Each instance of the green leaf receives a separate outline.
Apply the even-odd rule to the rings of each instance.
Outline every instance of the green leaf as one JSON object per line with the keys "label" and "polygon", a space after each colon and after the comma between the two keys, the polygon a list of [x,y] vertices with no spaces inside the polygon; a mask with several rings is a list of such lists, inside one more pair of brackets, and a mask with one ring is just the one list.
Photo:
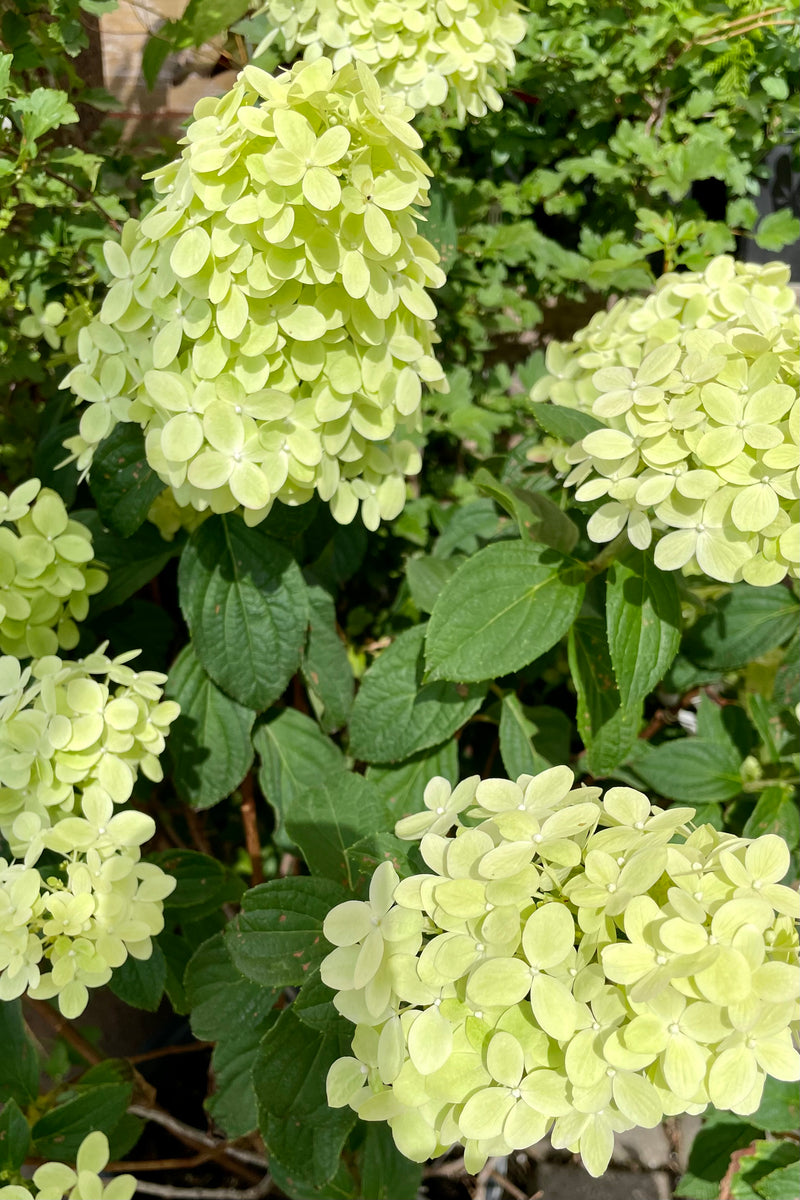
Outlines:
{"label": "green leaf", "polygon": [[327,1030],[333,1027],[338,1019],[338,1013],[333,1004],[334,991],[322,982],[318,967],[304,982],[293,1003],[293,1010],[303,1022],[319,1029]]}
{"label": "green leaf", "polygon": [[164,992],[167,971],[165,957],[158,945],[154,944],[151,956],[145,960],[139,960],[129,956],[123,964],[114,970],[109,985],[111,991],[122,1000],[133,1007],[152,1012],[157,1010]]}
{"label": "green leaf", "polygon": [[733,585],[729,592],[716,601],[713,611],[699,619],[684,639],[683,651],[697,666],[727,671],[741,667],[785,643],[797,630],[800,606],[790,591],[779,585],[759,589],[744,583]]}
{"label": "green leaf", "polygon": [[431,679],[448,679],[461,682],[491,679],[520,669],[556,644],[569,628],[581,607],[584,589],[579,565],[552,549],[520,542],[501,542],[487,546],[468,559],[442,589],[432,613],[426,641],[426,664]]}
{"label": "green leaf", "polygon": [[783,660],[776,672],[773,686],[772,701],[776,706],[786,708],[792,708],[800,702],[800,636],[795,636],[789,644],[784,649]]}
{"label": "green leaf", "polygon": [[301,669],[308,694],[318,720],[324,732],[331,733],[345,725],[352,707],[354,695],[354,680],[345,645],[337,631],[335,605],[329,593],[318,585],[308,588],[310,612],[308,637],[301,663]]}
{"label": "green leaf", "polygon": [[275,1182],[282,1192],[295,1200],[358,1200],[360,1191],[352,1173],[344,1161],[340,1161],[336,1174],[320,1187],[316,1187],[299,1177],[298,1172],[287,1172],[274,1156],[270,1159],[270,1172]]}
{"label": "green leaf", "polygon": [[252,740],[260,759],[259,782],[262,793],[275,810],[283,824],[294,809],[294,805],[308,790],[318,787],[321,782],[345,770],[345,760],[337,745],[322,733],[314,720],[292,708],[271,711],[258,726]]}
{"label": "green leaf", "polygon": [[302,876],[273,880],[249,890],[243,898],[241,911],[226,929],[226,946],[237,969],[250,979],[264,987],[275,988],[303,984],[330,949],[322,934],[322,925],[330,909],[347,898],[345,893],[329,880]]}
{"label": "green leaf", "polygon": [[755,243],[759,248],[770,251],[779,251],[788,245],[792,244],[800,238],[800,221],[788,207],[769,214],[763,217],[756,228],[754,236]]}
{"label": "green leaf", "polygon": [[11,112],[19,116],[24,138],[30,143],[35,142],[42,134],[66,124],[78,122],[78,114],[75,108],[70,102],[66,92],[49,87],[39,87],[22,97],[12,102]]}
{"label": "green leaf", "polygon": [[675,1196],[689,1200],[719,1200],[720,1182],[728,1169],[733,1152],[750,1144],[758,1135],[758,1128],[728,1113],[720,1113],[712,1111],[692,1143],[687,1170],[675,1188]]}
{"label": "green leaf", "polygon": [[652,748],[644,755],[636,759],[633,770],[650,787],[666,798],[696,805],[707,803],[720,803],[739,795],[742,789],[741,757],[731,746],[701,737],[680,737]]}
{"label": "green leaf", "polygon": [[800,1147],[786,1141],[781,1142],[762,1140],[756,1140],[752,1145],[752,1153],[743,1154],[737,1161],[730,1185],[731,1200],[752,1200],[760,1197],[766,1200],[794,1200],[800,1193]]}
{"label": "green leaf", "polygon": [[604,622],[598,618],[588,617],[577,620],[571,628],[568,647],[569,665],[577,696],[577,726],[587,752],[587,766],[592,775],[601,777],[611,774],[625,759],[635,744],[641,721],[641,707],[623,708],[614,676]]}
{"label": "green leaf", "polygon": [[663,677],[678,651],[681,634],[681,609],[677,585],[673,573],[658,571],[649,552],[634,551],[622,561],[614,562],[608,572],[606,594],[606,617],[609,651],[623,706],[629,707],[644,699]]}
{"label": "green leaf", "polygon": [[174,23],[166,22],[157,35],[150,38],[144,48],[141,65],[142,74],[148,89],[152,90],[155,86],[158,76],[168,57],[173,51],[172,42],[164,35]]}
{"label": "green leaf", "polygon": [[230,954],[226,936],[221,931],[200,946],[188,964],[185,980],[192,1030],[197,1038],[217,1042],[212,1059],[216,1088],[206,1102],[206,1108],[225,1130],[229,1137],[241,1137],[257,1126],[256,1099],[249,1068],[261,1038],[278,1014],[274,1007],[278,992],[247,979],[237,971]]}
{"label": "green leaf", "polygon": [[379,832],[367,835],[347,849],[346,856],[348,875],[351,881],[350,890],[358,894],[365,893],[378,865],[385,861],[391,862],[396,872],[403,878],[425,870],[425,865],[419,853],[416,843],[401,840],[390,833]]}
{"label": "green leaf", "polygon": [[96,560],[107,570],[109,578],[105,588],[91,600],[90,612],[93,617],[120,605],[161,572],[168,562],[180,553],[182,542],[179,536],[171,543],[165,542],[154,526],[145,524],[128,538],[120,538],[105,528],[96,510],[81,510],[70,514],[72,518],[77,519],[91,531]]}
{"label": "green leaf", "polygon": [[7,1176],[16,1173],[27,1157],[31,1139],[28,1123],[15,1100],[11,1098],[5,1101],[0,1118],[0,1180],[5,1172]]}
{"label": "green leaf", "polygon": [[164,901],[165,911],[175,913],[181,922],[196,921],[216,911],[226,902],[237,902],[244,889],[241,880],[216,859],[189,849],[171,849],[152,853],[147,856],[148,861],[154,862],[177,880],[177,887]]}
{"label": "green leaf", "polygon": [[493,502],[487,498],[481,498],[448,510],[446,526],[434,545],[432,553],[437,558],[447,558],[456,552],[471,554],[478,549],[481,539],[488,539],[496,535],[501,526]]}
{"label": "green leaf", "polygon": [[25,1027],[19,1000],[0,1002],[0,1045],[3,1049],[0,1059],[0,1102],[14,1099],[24,1110],[38,1097],[39,1079],[39,1066],[37,1053]]}
{"label": "green leaf", "polygon": [[123,537],[131,536],[142,525],[153,502],[164,489],[163,483],[148,464],[145,453],[144,438],[140,426],[130,423],[120,423],[95,451],[90,474],[90,486],[102,521],[113,532]]}
{"label": "green leaf", "polygon": [[181,608],[192,635],[195,652],[214,682],[238,702],[262,712],[280,696],[300,663],[308,621],[307,587],[289,550],[256,528],[249,529],[239,516],[220,516],[209,519],[191,536],[182,554],[179,571],[179,595]]}
{"label": "green leaf", "polygon": [[427,625],[421,624],[402,633],[377,659],[365,674],[354,704],[350,724],[350,753],[362,761],[386,764],[403,760],[418,752],[446,741],[479,709],[487,690],[486,685],[459,685],[443,682],[423,683],[423,645]]}
{"label": "green leaf", "polygon": [[432,555],[408,559],[406,565],[406,576],[414,603],[421,612],[429,613],[433,610],[436,600],[442,589],[464,560],[461,555],[445,559],[437,558]]}
{"label": "green leaf", "polygon": [[800,814],[791,788],[778,784],[766,787],[758,794],[756,806],[746,823],[742,832],[744,837],[753,838],[768,834],[775,834],[785,839],[790,846],[796,845],[800,836]]}
{"label": "green leaf", "polygon": [[327,1071],[335,1059],[349,1053],[354,1027],[341,1018],[333,1031],[314,1030],[300,1020],[288,1007],[263,1037],[253,1065],[253,1074],[259,1110],[259,1128],[270,1156],[274,1155],[286,1170],[319,1187],[336,1175],[342,1146],[356,1119],[350,1108],[332,1109],[327,1106],[325,1086]]}
{"label": "green leaf", "polygon": [[441,189],[434,182],[429,193],[430,205],[425,211],[426,223],[424,227],[424,234],[437,250],[441,259],[440,266],[446,273],[456,261],[458,252],[458,227],[452,203],[443,193]]}
{"label": "green leaf", "polygon": [[361,1195],[364,1200],[417,1200],[422,1176],[422,1165],[410,1161],[396,1148],[389,1126],[382,1122],[368,1122],[363,1151],[362,1182]]}
{"label": "green leaf", "polygon": [[549,497],[542,492],[522,487],[514,487],[496,479],[484,468],[480,468],[472,480],[478,489],[488,495],[516,521],[523,541],[529,540],[547,545],[566,554],[570,553],[577,542],[579,534],[577,526]]}
{"label": "green leaf", "polygon": [[747,1120],[760,1129],[775,1133],[790,1131],[796,1129],[800,1123],[800,1097],[796,1083],[780,1081],[767,1075],[761,1102],[755,1113],[749,1115]]}
{"label": "green leaf", "polygon": [[554,765],[560,765],[568,762],[570,749],[571,725],[567,717],[558,710],[547,706],[530,707],[523,705],[514,693],[503,695],[499,728],[500,753],[508,776],[513,780],[522,774],[536,774]]}
{"label": "green leaf", "polygon": [[130,1103],[133,1089],[133,1073],[129,1064],[122,1060],[107,1060],[83,1074],[80,1083],[71,1087],[59,1104],[47,1112],[33,1125],[32,1133],[36,1154],[41,1158],[74,1161],[82,1141],[91,1130],[98,1130],[109,1136],[123,1118]]}
{"label": "green leaf", "polygon": [[384,818],[382,801],[368,781],[362,776],[343,771],[326,780],[322,777],[317,778],[315,788],[298,792],[286,817],[286,832],[299,847],[312,873],[330,878],[349,890],[353,890],[353,876],[346,850],[380,827]]}
{"label": "green leaf", "polygon": [[544,402],[530,404],[527,409],[545,432],[567,443],[575,443],[591,432],[606,427],[592,415],[579,410]]}
{"label": "green leaf", "polygon": [[423,792],[429,780],[436,776],[445,777],[453,787],[458,781],[458,749],[456,741],[450,741],[443,746],[415,755],[406,762],[398,766],[370,765],[366,772],[366,778],[381,799],[386,822],[393,828],[396,821],[402,817],[421,811],[424,807]]}
{"label": "green leaf", "polygon": [[253,748],[250,737],[256,714],[222,692],[208,676],[190,643],[183,650],[169,672],[166,695],[180,704],[181,713],[171,728],[167,749],[173,766],[172,778],[179,797],[197,809],[208,808],[228,796],[240,783],[253,763]]}

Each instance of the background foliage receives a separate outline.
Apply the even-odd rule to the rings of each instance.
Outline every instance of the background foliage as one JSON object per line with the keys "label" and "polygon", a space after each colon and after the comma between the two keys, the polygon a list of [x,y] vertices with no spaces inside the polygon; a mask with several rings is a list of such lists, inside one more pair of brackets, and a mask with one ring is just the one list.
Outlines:
{"label": "background foliage", "polygon": [[[427,412],[429,455],[415,495],[395,523],[369,535],[359,522],[337,527],[322,504],[275,508],[263,525],[247,531],[238,516],[215,516],[191,532],[162,519],[167,538],[146,518],[160,489],[134,436],[105,447],[122,471],[92,476],[91,488],[55,467],[72,418],[55,392],[67,343],[106,282],[97,247],[114,223],[148,205],[137,181],[143,167],[104,125],[77,126],[79,105],[101,112],[111,100],[83,82],[76,63],[88,40],[81,21],[107,6],[94,0],[2,5],[0,192],[3,486],[34,472],[73,501],[111,581],[93,601],[78,653],[110,638],[112,653],[143,646],[142,666],[170,671],[169,693],[183,708],[169,742],[167,782],[136,792],[161,829],[151,858],[178,879],[153,959],[117,970],[111,989],[126,1002],[152,1013],[165,997],[198,1039],[214,1042],[207,1113],[230,1140],[260,1129],[276,1183],[290,1196],[414,1199],[420,1172],[396,1154],[387,1130],[325,1106],[324,1073],[350,1040],[318,975],[324,914],[347,896],[362,897],[374,866],[388,856],[402,869],[410,850],[390,833],[397,816],[421,808],[424,783],[433,775],[520,774],[567,761],[584,777],[643,786],[656,801],[698,804],[698,819],[749,837],[772,832],[798,843],[798,600],[785,585],[757,589],[655,572],[646,553],[598,554],[585,534],[587,512],[559,490],[553,470],[526,457],[544,435],[518,396],[543,369],[523,335],[538,326],[568,334],[609,294],[645,289],[665,264],[695,267],[749,237],[775,253],[799,234],[797,220],[785,212],[758,222],[753,199],[771,145],[796,144],[796,26],[760,20],[751,6],[532,4],[531,28],[503,112],[459,130],[445,112],[418,121],[438,183],[429,223],[450,277],[437,302],[451,393]],[[71,1157],[90,1127],[108,1134],[114,1160],[128,1156],[155,1104],[147,1082],[126,1059],[76,1065],[82,1052],[59,1041],[45,1068],[53,1086],[39,1095],[39,1055],[15,1003],[1,1003],[0,1178],[15,1179],[27,1155]],[[796,1149],[773,1136],[796,1126],[797,1102],[792,1086],[774,1083],[750,1120],[710,1114],[676,1195],[715,1200],[734,1151],[741,1149],[734,1195],[782,1200],[796,1193]],[[229,27],[255,51],[269,27],[241,5],[190,6],[160,38],[148,61]],[[257,60],[272,67],[279,53],[269,46]],[[221,1180],[207,1167],[193,1185]]]}

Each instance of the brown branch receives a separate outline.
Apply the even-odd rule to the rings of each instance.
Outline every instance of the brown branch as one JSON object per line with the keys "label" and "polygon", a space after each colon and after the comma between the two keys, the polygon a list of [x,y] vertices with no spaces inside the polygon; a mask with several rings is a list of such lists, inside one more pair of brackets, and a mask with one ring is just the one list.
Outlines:
{"label": "brown branch", "polygon": [[162,1197],[166,1200],[261,1200],[272,1191],[272,1182],[270,1176],[265,1176],[259,1183],[248,1189],[220,1188],[175,1187],[171,1185],[149,1183],[137,1180],[137,1194]]}
{"label": "brown branch", "polygon": [[183,809],[192,842],[197,850],[211,857],[215,857],[213,850],[209,842],[204,829],[203,824],[196,811],[189,804],[184,804]]}
{"label": "brown branch", "polygon": [[241,814],[245,837],[245,845],[251,861],[251,877],[252,885],[256,886],[264,881],[262,854],[257,818],[256,803],[254,791],[252,773],[249,771],[239,788],[242,796]]}
{"label": "brown branch", "polygon": [[261,1155],[232,1146],[181,1122],[170,1114],[159,1108],[152,1108],[148,1106],[133,1104],[128,1109],[129,1113],[162,1126],[181,1140],[187,1141],[196,1146],[201,1146],[217,1154],[222,1154],[241,1163],[249,1164],[264,1170],[267,1166],[267,1162]]}
{"label": "brown branch", "polygon": [[495,1169],[490,1172],[490,1178],[496,1182],[499,1186],[516,1200],[529,1200],[527,1193],[523,1191]]}
{"label": "brown branch", "polygon": [[196,1041],[192,1043],[168,1046],[163,1048],[140,1054],[126,1056],[128,1061],[132,1064],[136,1064],[162,1058],[166,1056],[197,1052],[214,1048],[214,1043],[206,1041]]}
{"label": "brown branch", "polygon": [[168,1158],[153,1160],[122,1160],[108,1163],[103,1170],[113,1173],[118,1173],[148,1171],[162,1171],[186,1169],[204,1164],[212,1159],[210,1152],[204,1151],[191,1157],[177,1158]]}
{"label": "brown branch", "polygon": [[25,996],[25,1003],[43,1019],[57,1035],[63,1037],[84,1060],[92,1065],[96,1065],[104,1061],[104,1056],[75,1029],[68,1020],[49,1004],[45,1001]]}

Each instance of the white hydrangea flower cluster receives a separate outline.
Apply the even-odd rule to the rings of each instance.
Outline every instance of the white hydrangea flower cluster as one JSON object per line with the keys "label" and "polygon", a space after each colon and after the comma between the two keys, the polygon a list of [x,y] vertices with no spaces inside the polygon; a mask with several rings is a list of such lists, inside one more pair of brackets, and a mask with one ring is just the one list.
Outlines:
{"label": "white hydrangea flower cluster", "polygon": [[91,534],[81,523],[70,519],[61,497],[54,490],[42,489],[39,479],[29,479],[7,495],[0,491],[0,652],[22,658],[54,654],[60,647],[71,649],[77,644],[79,636],[75,622],[86,618],[90,596],[102,590],[108,580],[104,571],[88,565],[94,558]]}
{"label": "white hydrangea flower cluster", "polygon": [[468,1170],[478,1172],[488,1157],[527,1147],[550,1131],[553,1146],[579,1152],[590,1174],[601,1175],[610,1160],[614,1131],[656,1126],[665,1115],[702,1112],[708,1104],[745,1115],[757,1109],[767,1073],[785,1081],[800,1079],[800,1058],[791,1041],[798,1024],[798,894],[779,882],[789,868],[789,849],[777,835],[748,840],[704,826],[690,831],[694,809],[653,807],[645,795],[627,787],[573,789],[573,773],[557,766],[534,777],[462,781],[453,792],[444,778],[433,778],[425,790],[426,810],[397,822],[396,833],[417,839],[430,872],[401,880],[386,861],[374,873],[368,902],[349,901],[331,910],[323,926],[326,938],[336,947],[322,963],[322,979],[336,991],[335,1007],[356,1026],[351,1056],[335,1061],[328,1075],[328,1103],[352,1106],[364,1120],[386,1120],[402,1153],[418,1162],[462,1143]]}
{"label": "white hydrangea flower cluster", "polygon": [[[64,1016],[75,1017],[87,1006],[88,988],[102,986],[129,955],[144,960],[152,954],[151,938],[163,929],[163,902],[176,883],[157,866],[140,862],[140,847],[154,835],[156,825],[150,816],[133,810],[113,812],[130,798],[138,770],[154,781],[162,778],[159,760],[169,725],[180,712],[176,703],[161,700],[164,675],[150,671],[136,672],[127,664],[137,651],[109,659],[102,648],[78,662],[64,662],[53,655],[37,659],[23,670],[15,657],[0,657],[0,833],[10,846],[11,860],[0,858],[0,1000],[10,1000],[26,992],[40,1000],[56,996]],[[36,868],[45,851],[51,854]]]}
{"label": "white hydrangea flower cluster", "polygon": [[298,505],[319,494],[339,522],[349,523],[359,508],[369,529],[398,515],[405,501],[405,475],[419,472],[421,457],[413,442],[401,435],[419,428],[422,384],[445,391],[444,373],[432,354],[435,305],[425,290],[445,281],[434,247],[418,233],[413,204],[427,204],[429,170],[418,155],[421,139],[407,122],[413,112],[400,100],[385,96],[363,63],[334,71],[329,59],[299,63],[277,78],[249,65],[226,96],[199,100],[181,159],[153,173],[160,200],[141,223],[127,222],[120,241],[104,248],[114,279],[98,317],[78,335],[79,362],[63,383],[89,404],[81,417],[79,435],[66,443],[81,468],[89,468],[95,447],[119,421],[138,422],[146,432],[147,459],[181,504],[221,513],[241,508],[249,525],[264,519],[275,498]]}
{"label": "white hydrangea flower cluster", "polygon": [[720,255],[703,271],[663,275],[650,297],[620,301],[607,313],[598,313],[569,345],[550,344],[546,357],[550,375],[537,382],[530,396],[591,413],[607,427],[590,433],[555,461],[559,467],[573,467],[565,483],[577,486],[576,499],[587,501],[608,497],[588,521],[589,537],[605,543],[624,531],[640,550],[649,546],[654,532],[661,534],[655,548],[655,563],[662,569],[704,574],[724,582],[744,581],[763,587],[800,574],[800,398],[800,311],[785,264],[752,265]]}
{"label": "white hydrangea flower cluster", "polygon": [[489,109],[500,111],[503,102],[497,88],[502,88],[515,65],[514,48],[523,38],[527,29],[517,0],[377,0],[269,0],[263,9],[282,33],[289,53],[301,46],[308,61],[327,54],[337,68],[354,61],[365,63],[374,71],[379,83],[389,92],[400,97],[416,111],[453,102],[460,122],[469,114],[480,118]]}
{"label": "white hydrangea flower cluster", "polygon": [[92,1131],[83,1141],[78,1151],[75,1170],[62,1162],[48,1162],[37,1168],[32,1177],[33,1192],[24,1186],[12,1184],[0,1188],[0,1200],[42,1200],[133,1200],[137,1187],[137,1180],[130,1174],[117,1175],[105,1185],[100,1177],[110,1158],[109,1145],[106,1135],[99,1131]]}

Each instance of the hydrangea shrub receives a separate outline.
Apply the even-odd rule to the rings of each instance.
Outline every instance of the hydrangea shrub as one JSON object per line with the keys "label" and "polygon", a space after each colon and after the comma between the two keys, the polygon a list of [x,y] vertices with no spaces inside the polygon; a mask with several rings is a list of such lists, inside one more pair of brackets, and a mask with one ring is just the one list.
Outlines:
{"label": "hydrangea shrub", "polygon": [[24,1186],[14,1184],[0,1187],[0,1200],[30,1200],[31,1196],[36,1200],[103,1200],[133,1200],[137,1187],[137,1180],[130,1174],[117,1175],[105,1185],[100,1177],[110,1158],[108,1139],[101,1131],[93,1131],[85,1137],[78,1151],[75,1170],[62,1162],[46,1162],[33,1172],[32,1182],[35,1189],[33,1193]]}
{"label": "hydrangea shrub", "polygon": [[405,499],[404,476],[419,471],[420,454],[409,436],[419,427],[422,385],[442,390],[444,374],[432,354],[434,304],[424,289],[444,283],[436,250],[418,231],[413,205],[426,205],[429,172],[417,153],[422,141],[407,122],[413,111],[400,99],[387,97],[364,64],[349,64],[336,71],[326,58],[276,76],[249,65],[227,95],[199,101],[180,159],[153,173],[159,200],[142,222],[127,222],[120,243],[107,243],[104,254],[114,279],[99,315],[78,337],[79,362],[64,381],[86,403],[78,435],[66,442],[82,469],[90,467],[94,449],[119,421],[137,422],[145,432],[147,459],[181,505],[222,513],[240,509],[250,525],[262,521],[276,498],[297,505],[319,493],[339,522],[349,523],[359,508],[369,529],[399,514]]}
{"label": "hydrangea shrub", "polygon": [[588,521],[588,535],[596,542],[608,542],[625,530],[634,547],[645,550],[656,535],[655,562],[661,569],[705,574],[716,580],[766,586],[800,575],[800,488],[797,469],[800,458],[800,310],[785,264],[751,265],[720,255],[703,271],[666,274],[649,297],[622,299],[606,313],[600,313],[566,345],[551,342],[546,355],[549,374],[535,384],[531,397],[588,412],[602,424],[555,458],[558,465],[572,468],[566,478],[579,501],[605,500]]}
{"label": "hydrangea shrub", "polygon": [[59,647],[70,649],[78,644],[77,622],[86,617],[91,596],[102,590],[107,580],[105,572],[92,565],[94,554],[90,532],[80,522],[70,519],[62,499],[55,491],[41,487],[39,479],[29,479],[7,495],[0,491],[0,650],[3,654],[23,657],[55,654]]}
{"label": "hydrangea shrub", "polygon": [[264,8],[285,39],[288,53],[301,48],[307,60],[313,61],[326,54],[337,68],[354,61],[367,64],[387,91],[398,96],[416,110],[453,103],[461,123],[468,114],[479,118],[489,109],[500,111],[503,102],[498,90],[503,88],[515,62],[514,48],[524,37],[526,25],[517,0],[413,0],[409,4],[390,0],[300,0],[269,0]]}
{"label": "hydrangea shrub", "polygon": [[400,1152],[419,1162],[460,1142],[468,1171],[477,1172],[489,1156],[527,1147],[550,1131],[552,1144],[579,1153],[591,1175],[602,1175],[611,1157],[614,1132],[657,1125],[665,1115],[703,1112],[708,1105],[746,1115],[757,1109],[767,1074],[787,1081],[800,1079],[800,1059],[791,1038],[798,1029],[798,895],[780,882],[789,868],[789,847],[775,834],[748,839],[693,824],[694,808],[661,809],[631,787],[573,787],[573,772],[562,766],[512,780],[471,777],[454,788],[437,776],[425,788],[425,810],[397,822],[397,836],[416,840],[429,871],[400,880],[390,861],[376,867],[366,902],[351,900],[332,908],[322,929],[335,948],[322,962],[321,977],[335,992],[334,1005],[355,1027],[351,1057],[337,1059],[328,1073],[328,1103],[353,1108],[366,1121],[388,1121]]}
{"label": "hydrangea shrub", "polygon": [[[144,960],[153,952],[151,938],[163,929],[163,901],[176,883],[156,865],[140,862],[140,847],[155,834],[152,817],[132,809],[114,812],[130,798],[138,771],[153,781],[162,778],[158,755],[163,751],[167,729],[179,712],[177,703],[161,700],[164,675],[150,671],[136,672],[128,663],[137,651],[109,659],[102,648],[77,662],[64,662],[54,655],[36,659],[23,669],[16,657],[0,657],[0,833],[11,849],[11,860],[0,859],[0,1000],[10,1000],[26,992],[37,999],[56,996],[63,1015],[76,1016],[87,1006],[88,988],[102,986],[129,955]],[[56,855],[60,863],[56,874],[36,868],[45,851]]]}

